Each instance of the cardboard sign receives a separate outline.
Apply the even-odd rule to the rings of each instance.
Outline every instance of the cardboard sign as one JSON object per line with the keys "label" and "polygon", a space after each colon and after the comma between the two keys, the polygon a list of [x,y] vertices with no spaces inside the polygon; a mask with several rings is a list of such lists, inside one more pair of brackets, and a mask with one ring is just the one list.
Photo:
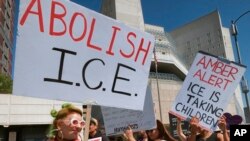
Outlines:
{"label": "cardboard sign", "polygon": [[245,71],[245,67],[221,58],[203,52],[199,52],[196,57],[186,77],[182,87],[171,109],[171,113],[183,119],[188,118],[195,116],[200,119],[200,125],[208,130],[215,130],[218,122],[218,118],[221,117],[235,90]]}
{"label": "cardboard sign", "polygon": [[21,0],[20,2],[16,49],[16,53],[13,94],[18,95],[44,98],[55,100],[60,100],[84,103],[86,101],[95,101],[97,104],[106,106],[142,110],[144,102],[149,70],[154,42],[154,37],[149,34],[127,26],[122,23],[69,1],[62,0],[58,1],[46,0]]}
{"label": "cardboard sign", "polygon": [[152,97],[150,88],[147,88],[147,90],[145,102],[144,106],[143,111],[137,111],[133,110],[123,109],[108,107],[101,107],[104,121],[106,135],[108,136],[113,135],[123,134],[125,129],[127,129],[129,125],[133,131],[134,132],[142,130],[151,129],[155,127],[156,127],[156,121],[154,112],[153,105]]}
{"label": "cardboard sign", "polygon": [[[176,116],[174,116],[171,114],[169,114],[169,118],[170,128],[171,133],[173,136],[174,137],[178,139],[179,137],[177,131],[177,120],[178,120]],[[183,134],[186,135],[188,134],[189,130],[189,122],[187,121],[181,121],[182,129]]]}
{"label": "cardboard sign", "polygon": [[102,137],[98,137],[96,138],[88,139],[88,141],[102,141]]}

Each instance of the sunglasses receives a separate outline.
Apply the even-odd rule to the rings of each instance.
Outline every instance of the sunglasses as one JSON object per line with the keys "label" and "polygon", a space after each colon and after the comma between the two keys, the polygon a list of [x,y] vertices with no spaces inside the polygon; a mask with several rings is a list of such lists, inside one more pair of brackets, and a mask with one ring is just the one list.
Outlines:
{"label": "sunglasses", "polygon": [[80,124],[80,126],[84,127],[85,125],[85,121],[83,120],[78,120],[74,118],[73,118],[68,121],[70,121],[70,125],[76,126]]}

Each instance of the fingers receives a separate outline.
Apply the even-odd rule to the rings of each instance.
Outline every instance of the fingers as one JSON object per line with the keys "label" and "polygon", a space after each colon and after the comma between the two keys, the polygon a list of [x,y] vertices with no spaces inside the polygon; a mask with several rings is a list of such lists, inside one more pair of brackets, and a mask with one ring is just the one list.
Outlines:
{"label": "fingers", "polygon": [[177,117],[177,122],[180,123],[181,122],[181,118]]}
{"label": "fingers", "polygon": [[128,125],[127,128],[127,130],[132,130],[130,125]]}
{"label": "fingers", "polygon": [[227,126],[226,117],[225,116],[221,116],[218,121],[218,126],[223,132],[226,131]]}
{"label": "fingers", "polygon": [[126,129],[125,128],[124,132],[127,136],[131,134],[133,134],[133,132],[129,124]]}

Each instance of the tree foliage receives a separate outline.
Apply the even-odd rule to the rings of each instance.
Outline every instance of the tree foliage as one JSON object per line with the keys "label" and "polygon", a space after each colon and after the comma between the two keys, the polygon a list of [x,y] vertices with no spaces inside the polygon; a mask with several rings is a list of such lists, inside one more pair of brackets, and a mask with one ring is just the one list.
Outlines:
{"label": "tree foliage", "polygon": [[1,74],[0,72],[0,93],[12,93],[12,90],[13,82],[10,76],[8,76],[4,74]]}

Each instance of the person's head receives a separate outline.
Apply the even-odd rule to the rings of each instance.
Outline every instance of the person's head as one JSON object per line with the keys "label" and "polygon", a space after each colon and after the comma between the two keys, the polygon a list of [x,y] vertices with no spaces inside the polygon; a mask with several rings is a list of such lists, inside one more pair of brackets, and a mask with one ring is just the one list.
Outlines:
{"label": "person's head", "polygon": [[227,112],[223,114],[224,115],[220,117],[223,118],[224,118],[226,122],[226,127],[228,131],[230,129],[230,125],[237,125],[241,124],[243,120],[241,116],[239,115],[232,115],[231,113],[227,113]]}
{"label": "person's head", "polygon": [[89,129],[89,133],[93,133],[97,131],[96,130],[98,129],[98,120],[94,118],[91,118],[90,121]]}
{"label": "person's head", "polygon": [[142,130],[141,130],[139,131],[138,131],[137,135],[137,139],[138,141],[142,141],[146,138],[148,138],[147,135],[146,131]]}
{"label": "person's head", "polygon": [[146,130],[147,135],[148,137],[148,141],[153,141],[158,139],[170,141],[175,141],[175,140],[170,134],[164,126],[162,122],[160,120],[156,120],[157,126],[156,128],[150,130]]}
{"label": "person's head", "polygon": [[57,139],[58,138],[61,139],[65,139],[69,140],[78,139],[80,135],[80,133],[85,124],[85,122],[82,118],[82,111],[78,108],[70,104],[66,105],[63,105],[61,110],[57,112],[57,113],[53,122],[53,127],[54,131],[57,131],[55,135]]}

